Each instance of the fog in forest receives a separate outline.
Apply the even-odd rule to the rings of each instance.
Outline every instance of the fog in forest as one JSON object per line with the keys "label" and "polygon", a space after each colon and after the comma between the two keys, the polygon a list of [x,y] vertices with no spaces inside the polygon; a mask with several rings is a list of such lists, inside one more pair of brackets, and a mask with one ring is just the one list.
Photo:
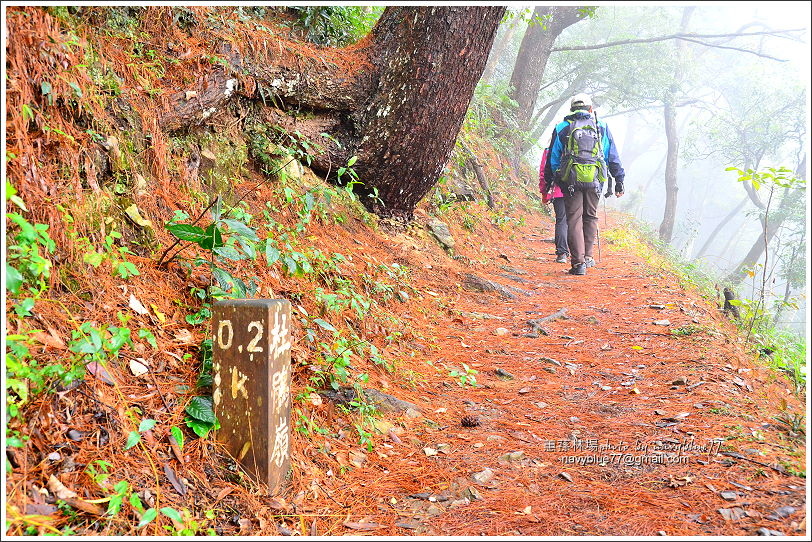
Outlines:
{"label": "fog in forest", "polygon": [[[541,121],[536,128],[537,139],[524,158],[536,166],[554,125],[569,112],[569,96],[581,91],[592,94],[598,117],[607,122],[617,144],[626,173],[626,194],[621,198],[602,198],[599,211],[602,225],[604,207],[631,214],[648,225],[655,238],[664,219],[666,200],[666,159],[669,145],[678,145],[676,176],[678,189],[673,231],[667,244],[681,258],[713,276],[720,288],[731,283],[740,299],[756,300],[764,290],[764,306],[771,311],[778,327],[799,332],[806,328],[808,281],[808,251],[806,229],[810,219],[806,184],[809,115],[809,3],[793,2],[682,6],[600,5],[593,15],[564,29],[555,42],[543,78],[538,107],[555,104],[535,114]],[[517,54],[533,6],[512,5],[513,19],[502,23],[491,53],[494,64],[488,83],[496,87],[508,84]],[[771,168],[786,168],[785,177],[797,179],[789,187],[765,177],[748,187],[730,167],[766,172]],[[767,231],[781,224],[767,243],[766,265],[763,251],[740,274],[743,280],[733,278],[755,245],[764,244],[766,216]],[[686,31],[701,36],[687,40],[670,39],[589,49],[595,45],[672,35]],[[664,124],[664,102],[669,99],[675,112],[676,137],[669,143]]]}

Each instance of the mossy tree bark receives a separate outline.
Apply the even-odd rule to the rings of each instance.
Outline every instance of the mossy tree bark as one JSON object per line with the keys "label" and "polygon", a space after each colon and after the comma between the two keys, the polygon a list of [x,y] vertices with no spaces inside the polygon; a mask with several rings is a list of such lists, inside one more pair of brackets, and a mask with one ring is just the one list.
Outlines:
{"label": "mossy tree bark", "polygon": [[[294,56],[281,48],[253,46],[250,52],[226,48],[223,52],[233,69],[234,76],[217,67],[197,85],[191,98],[187,90],[172,95],[160,125],[171,132],[204,122],[236,94],[275,105],[274,120],[284,128],[292,128],[327,149],[325,153],[313,156],[312,167],[319,173],[331,175],[353,155],[358,156],[354,169],[363,185],[360,190],[365,206],[379,215],[410,219],[415,206],[436,183],[454,145],[477,81],[481,75],[505,7],[396,6],[385,9],[363,48],[346,52],[356,60],[351,73],[337,64]],[[327,131],[339,144],[320,135]],[[296,110],[286,119],[285,110]]]}

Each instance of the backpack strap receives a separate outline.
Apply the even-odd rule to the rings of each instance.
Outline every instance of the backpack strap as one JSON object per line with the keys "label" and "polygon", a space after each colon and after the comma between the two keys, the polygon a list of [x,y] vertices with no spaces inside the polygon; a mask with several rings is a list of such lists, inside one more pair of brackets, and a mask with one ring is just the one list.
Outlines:
{"label": "backpack strap", "polygon": [[574,119],[568,119],[568,131],[565,140],[565,147],[562,159],[563,170],[559,177],[561,186],[570,186],[569,180],[573,159],[572,161],[573,151],[572,134]]}

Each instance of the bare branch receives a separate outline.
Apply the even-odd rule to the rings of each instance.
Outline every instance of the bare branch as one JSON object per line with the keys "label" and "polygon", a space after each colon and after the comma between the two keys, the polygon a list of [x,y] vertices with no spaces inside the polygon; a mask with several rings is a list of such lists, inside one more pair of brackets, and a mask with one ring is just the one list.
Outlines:
{"label": "bare branch", "polygon": [[782,59],[754,51],[746,49],[734,47],[718,45],[705,42],[698,40],[686,38],[676,38],[682,40],[691,42],[699,44],[707,47],[733,50],[753,54],[757,56],[781,62],[786,62],[788,59]]}
{"label": "bare branch", "polygon": [[[784,30],[743,33],[712,34],[678,33],[664,36],[618,41],[601,44],[581,46],[563,47],[551,48],[551,52],[583,50],[592,50],[624,45],[642,43],[649,43],[663,41],[673,39],[702,39],[732,37],[741,37],[761,35],[768,35],[788,39],[793,39],[788,36],[784,36],[779,34],[794,32],[800,32],[804,29],[790,29]],[[708,44],[704,45],[713,46]]]}

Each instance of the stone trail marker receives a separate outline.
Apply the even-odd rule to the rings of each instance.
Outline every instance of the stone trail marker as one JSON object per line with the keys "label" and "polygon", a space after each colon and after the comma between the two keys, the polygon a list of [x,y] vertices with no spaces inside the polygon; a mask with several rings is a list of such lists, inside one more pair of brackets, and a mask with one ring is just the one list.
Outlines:
{"label": "stone trail marker", "polygon": [[256,481],[267,484],[272,492],[279,488],[289,468],[290,381],[291,377],[290,356],[290,303],[286,299],[217,300],[213,306],[212,368],[214,409],[221,426],[215,437]]}

